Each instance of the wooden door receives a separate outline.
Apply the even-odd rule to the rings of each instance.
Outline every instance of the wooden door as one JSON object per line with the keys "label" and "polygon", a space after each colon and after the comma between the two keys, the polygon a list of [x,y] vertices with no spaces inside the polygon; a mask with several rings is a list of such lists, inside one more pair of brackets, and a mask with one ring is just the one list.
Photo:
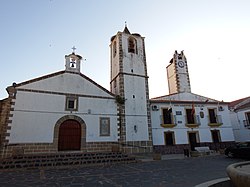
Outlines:
{"label": "wooden door", "polygon": [[195,146],[196,148],[198,144],[197,142],[196,133],[189,133],[189,141],[191,148],[192,152],[193,151],[195,150]]}
{"label": "wooden door", "polygon": [[58,151],[65,151],[80,150],[81,144],[81,126],[77,121],[73,120],[66,120],[60,125],[59,130]]}
{"label": "wooden door", "polygon": [[166,145],[174,145],[173,136],[173,132],[165,132],[165,141]]}

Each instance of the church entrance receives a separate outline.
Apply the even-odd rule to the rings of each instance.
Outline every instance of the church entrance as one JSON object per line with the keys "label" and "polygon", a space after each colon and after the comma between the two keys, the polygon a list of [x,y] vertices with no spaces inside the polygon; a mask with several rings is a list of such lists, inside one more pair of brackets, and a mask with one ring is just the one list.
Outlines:
{"label": "church entrance", "polygon": [[79,122],[78,122],[74,120],[70,119],[65,121],[60,125],[59,130],[58,149],[58,151],[67,151],[80,150],[81,146],[81,126]]}

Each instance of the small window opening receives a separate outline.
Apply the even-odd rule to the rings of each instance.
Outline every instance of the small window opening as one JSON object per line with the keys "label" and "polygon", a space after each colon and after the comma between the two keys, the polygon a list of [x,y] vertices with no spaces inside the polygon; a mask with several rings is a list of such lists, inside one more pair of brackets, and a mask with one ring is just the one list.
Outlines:
{"label": "small window opening", "polygon": [[76,111],[78,110],[78,98],[76,97],[66,97],[66,105],[65,110]]}
{"label": "small window opening", "polygon": [[131,53],[136,53],[136,42],[134,38],[129,38],[128,41],[128,52]]}
{"label": "small window opening", "polygon": [[113,57],[115,57],[117,52],[117,48],[116,41],[114,41],[113,48]]}

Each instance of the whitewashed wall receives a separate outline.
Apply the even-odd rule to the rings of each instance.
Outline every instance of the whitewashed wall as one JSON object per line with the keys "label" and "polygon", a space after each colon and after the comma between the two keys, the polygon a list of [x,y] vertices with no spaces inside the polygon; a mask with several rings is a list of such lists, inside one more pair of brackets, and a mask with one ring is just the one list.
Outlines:
{"label": "whitewashed wall", "polygon": [[232,111],[230,113],[230,117],[233,129],[233,132],[235,137],[235,141],[238,142],[250,141],[250,129],[246,128],[244,125],[243,120],[246,120],[245,112],[250,112],[250,109],[245,109],[247,110],[241,110],[236,112]]}
{"label": "whitewashed wall", "polygon": [[167,68],[168,84],[169,88],[169,92],[170,94],[175,93],[177,93],[177,89],[178,91],[177,87],[176,83],[177,83],[175,71],[175,63],[170,64]]}
{"label": "whitewashed wall", "polygon": [[[9,140],[9,143],[53,143],[54,127],[57,121],[62,117],[66,115],[76,115],[83,119],[86,125],[86,141],[117,141],[117,106],[114,99],[79,97],[78,111],[65,111],[66,96],[62,95],[17,91],[13,114]],[[63,93],[71,93],[102,96],[108,96],[112,98],[109,94],[103,91],[99,88],[78,76],[78,80],[74,74],[65,74],[55,77],[47,82],[46,80],[28,85],[22,86],[21,88],[48,90],[51,90]],[[99,130],[100,117],[110,117],[110,136],[106,137],[99,137],[100,128]],[[79,85],[84,85],[81,89]],[[63,85],[67,83],[67,86]]]}
{"label": "whitewashed wall", "polygon": [[101,89],[93,84],[92,82],[88,81],[82,77],[78,74],[66,73],[64,73],[57,76],[52,77],[41,80],[25,85],[18,87],[20,88],[29,89],[40,90],[57,92],[64,93],[68,93],[85,94],[97,96],[105,96],[110,97],[109,93],[105,92]]}
{"label": "whitewashed wall", "polygon": [[[155,111],[151,110],[152,131],[153,133],[153,145],[164,145],[164,132],[173,131],[175,135],[175,144],[188,144],[188,132],[194,131],[198,131],[199,133],[200,142],[212,142],[211,130],[215,130],[215,129],[220,131],[221,141],[234,141],[234,138],[231,123],[229,116],[229,111],[227,105],[223,105],[223,111],[217,111],[217,115],[220,115],[222,119],[223,125],[215,128],[208,126],[209,122],[208,113],[208,108],[218,108],[218,104],[194,104],[195,108],[195,115],[199,115],[202,110],[204,113],[204,118],[200,117],[200,121],[201,125],[197,128],[189,128],[185,126],[186,121],[185,116],[185,108],[192,108],[192,104],[188,103],[188,104],[183,103],[181,104],[160,103],[152,103],[151,106],[156,104],[159,110]],[[171,106],[173,115],[176,115],[176,119],[179,123],[175,127],[171,128],[167,128],[161,127],[162,108],[168,108]],[[182,115],[177,115],[176,114],[176,111],[181,111]]]}
{"label": "whitewashed wall", "polygon": [[126,141],[145,141],[149,140],[148,131],[147,103],[146,93],[145,76],[145,69],[143,49],[143,40],[139,37],[133,36],[137,41],[137,48],[138,54],[131,53],[127,53],[128,45],[127,35],[122,35],[122,42],[123,50],[125,50],[123,54],[125,55],[123,59],[123,72],[131,74],[129,75],[124,75],[124,87],[125,103],[126,125]]}

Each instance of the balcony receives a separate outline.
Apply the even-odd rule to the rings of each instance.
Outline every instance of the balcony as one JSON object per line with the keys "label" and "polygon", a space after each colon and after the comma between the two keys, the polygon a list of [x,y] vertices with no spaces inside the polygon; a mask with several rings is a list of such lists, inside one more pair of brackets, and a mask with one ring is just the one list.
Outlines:
{"label": "balcony", "polygon": [[243,120],[243,123],[246,128],[250,129],[250,120]]}
{"label": "balcony", "polygon": [[172,115],[167,116],[163,116],[163,115],[160,116],[161,124],[160,123],[161,127],[168,128],[172,128],[176,126],[177,125],[176,120],[176,116],[171,114]]}
{"label": "balcony", "polygon": [[213,117],[209,116],[208,115],[208,119],[209,121],[208,126],[213,127],[219,127],[223,124],[221,115],[217,115]]}
{"label": "balcony", "polygon": [[200,125],[200,117],[197,115],[191,115],[189,116],[185,116],[186,122],[186,127],[193,128],[199,127]]}

